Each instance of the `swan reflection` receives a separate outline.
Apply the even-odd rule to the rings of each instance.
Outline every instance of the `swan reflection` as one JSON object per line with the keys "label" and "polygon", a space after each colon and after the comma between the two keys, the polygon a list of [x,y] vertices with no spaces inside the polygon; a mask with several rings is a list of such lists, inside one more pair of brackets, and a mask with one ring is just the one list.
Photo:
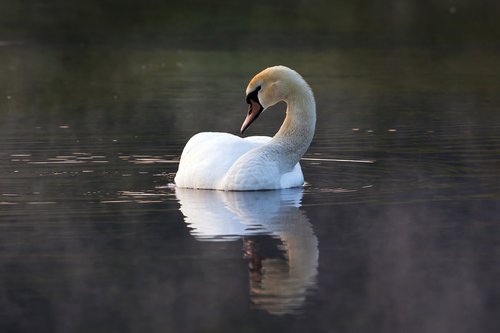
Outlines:
{"label": "swan reflection", "polygon": [[256,307],[274,314],[296,313],[305,301],[308,290],[316,284],[318,260],[318,241],[305,213],[299,209],[302,196],[302,189],[291,189],[276,191],[252,192],[233,192],[198,190],[176,188],[176,195],[180,203],[182,212],[193,236],[199,241],[233,241],[242,239],[244,256],[249,262],[250,300]]}

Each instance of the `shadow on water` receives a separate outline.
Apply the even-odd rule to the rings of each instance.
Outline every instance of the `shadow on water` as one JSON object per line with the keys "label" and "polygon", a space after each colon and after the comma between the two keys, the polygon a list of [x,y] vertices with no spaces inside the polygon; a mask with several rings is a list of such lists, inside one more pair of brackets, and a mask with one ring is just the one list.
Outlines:
{"label": "shadow on water", "polygon": [[[176,195],[180,203],[182,212],[193,236],[200,241],[228,241],[243,240],[244,257],[249,261],[249,290],[251,302],[258,308],[276,314],[298,313],[302,307],[309,289],[316,285],[316,279],[319,253],[318,248],[318,241],[304,212],[299,209],[302,196],[302,189],[295,189],[276,191],[250,192],[230,192],[183,189],[177,188]],[[275,244],[269,244],[269,238],[276,240]]]}

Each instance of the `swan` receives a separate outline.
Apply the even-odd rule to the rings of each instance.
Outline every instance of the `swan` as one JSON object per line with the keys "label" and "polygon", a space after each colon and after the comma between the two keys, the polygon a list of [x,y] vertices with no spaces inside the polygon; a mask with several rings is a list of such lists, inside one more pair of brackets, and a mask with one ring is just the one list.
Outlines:
{"label": "swan", "polygon": [[308,148],[314,135],[316,119],[316,106],[312,90],[299,73],[285,66],[273,66],[265,69],[253,77],[246,90],[246,101],[249,105],[248,113],[241,127],[242,134],[259,116],[263,111],[281,101],[287,103],[286,116],[279,130],[273,137],[257,136],[242,138],[228,133],[204,132],[194,135],[187,143],[182,152],[177,173],[174,180],[177,187],[184,188],[209,189],[232,191],[272,190],[303,186],[304,180],[299,161]]}

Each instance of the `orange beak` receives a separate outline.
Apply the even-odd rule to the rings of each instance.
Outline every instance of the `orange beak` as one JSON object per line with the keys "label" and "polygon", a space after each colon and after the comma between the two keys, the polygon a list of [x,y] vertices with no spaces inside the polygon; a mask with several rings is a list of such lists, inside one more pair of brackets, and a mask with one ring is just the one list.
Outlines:
{"label": "orange beak", "polygon": [[249,101],[248,99],[249,105],[249,107],[247,115],[242,125],[241,130],[240,129],[242,135],[246,129],[256,120],[263,110],[263,108],[261,104],[257,101],[250,99]]}

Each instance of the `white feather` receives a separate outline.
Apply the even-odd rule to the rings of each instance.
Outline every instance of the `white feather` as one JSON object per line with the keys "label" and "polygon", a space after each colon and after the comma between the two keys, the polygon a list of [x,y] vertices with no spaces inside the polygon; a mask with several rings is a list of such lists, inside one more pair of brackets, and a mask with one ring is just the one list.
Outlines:
{"label": "white feather", "polygon": [[243,138],[228,133],[206,132],[197,134],[188,141],[182,153],[178,171],[175,178],[175,182],[178,187],[185,188],[232,190],[244,191],[249,190],[265,190],[297,187],[303,185],[304,179],[299,161],[307,149],[313,137],[316,118],[314,97],[310,88],[298,73],[288,68],[281,66],[277,66],[266,69],[254,77],[247,88],[247,92],[259,86],[259,102],[266,108],[282,100],[287,103],[287,114],[284,122],[277,134],[273,137],[258,136]]}

